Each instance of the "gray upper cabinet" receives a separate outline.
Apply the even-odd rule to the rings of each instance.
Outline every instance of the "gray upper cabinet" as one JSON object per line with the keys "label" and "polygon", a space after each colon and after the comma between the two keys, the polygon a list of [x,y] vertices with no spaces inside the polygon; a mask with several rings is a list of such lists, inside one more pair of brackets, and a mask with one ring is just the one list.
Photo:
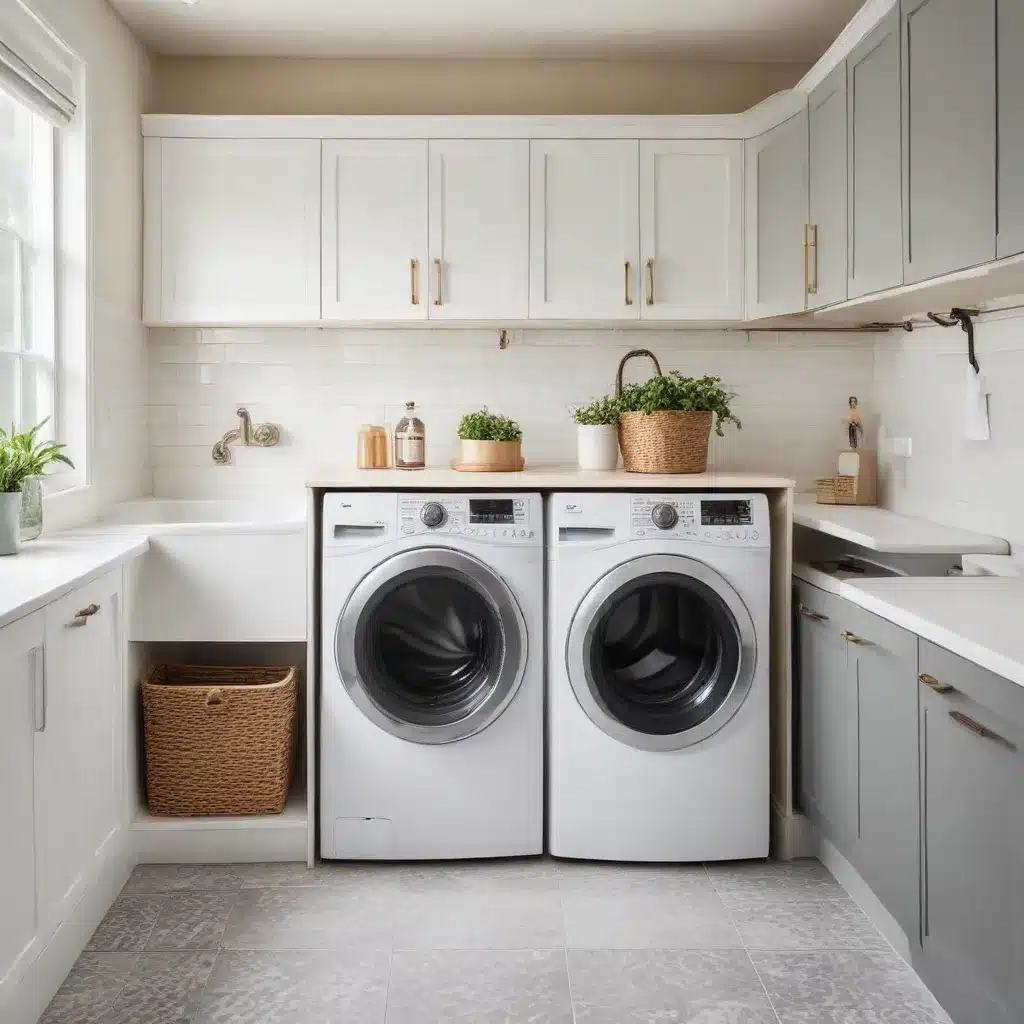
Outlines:
{"label": "gray upper cabinet", "polygon": [[807,293],[807,308],[816,308],[843,301],[847,298],[847,66],[843,62],[809,95],[808,108],[809,155],[809,203]]}
{"label": "gray upper cabinet", "polygon": [[[1024,690],[937,647],[921,641],[921,745],[923,828],[923,951],[914,964],[955,1020],[979,1024],[1020,1024],[1024,1016],[1024,800]],[[946,690],[939,693],[927,683]]]}
{"label": "gray upper cabinet", "polygon": [[1024,252],[1024,101],[1024,14],[1024,4],[1019,0],[998,0],[998,129],[999,135],[998,162],[998,233],[997,256],[1004,257]]}
{"label": "gray upper cabinet", "polygon": [[847,62],[848,100],[848,189],[849,219],[848,296],[853,298],[903,284],[903,248],[899,14],[895,7],[851,53]]}
{"label": "gray upper cabinet", "polygon": [[920,831],[918,772],[918,636],[844,601],[841,622],[849,643],[851,681],[857,696],[857,838],[852,859],[860,874],[905,932],[913,945],[920,942]]}
{"label": "gray upper cabinet", "polygon": [[803,111],[760,137],[747,142],[748,280],[748,316],[755,318],[804,311],[807,298],[803,241],[808,211],[808,145],[807,112]]}
{"label": "gray upper cabinet", "polygon": [[996,52],[995,0],[901,0],[903,105],[904,253],[906,283],[911,283],[993,260],[996,252]]}

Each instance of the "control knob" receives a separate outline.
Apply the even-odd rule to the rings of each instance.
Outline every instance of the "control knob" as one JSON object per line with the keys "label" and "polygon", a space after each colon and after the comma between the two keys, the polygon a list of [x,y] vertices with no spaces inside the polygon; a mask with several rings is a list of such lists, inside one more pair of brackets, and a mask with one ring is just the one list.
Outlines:
{"label": "control knob", "polygon": [[441,526],[447,521],[447,514],[445,508],[440,504],[436,502],[431,502],[424,505],[421,510],[420,517],[423,524],[429,528],[436,528]]}
{"label": "control knob", "polygon": [[668,530],[673,528],[678,522],[678,514],[676,509],[671,505],[666,503],[662,503],[655,506],[652,512],[651,517],[653,522],[656,527],[662,530]]}

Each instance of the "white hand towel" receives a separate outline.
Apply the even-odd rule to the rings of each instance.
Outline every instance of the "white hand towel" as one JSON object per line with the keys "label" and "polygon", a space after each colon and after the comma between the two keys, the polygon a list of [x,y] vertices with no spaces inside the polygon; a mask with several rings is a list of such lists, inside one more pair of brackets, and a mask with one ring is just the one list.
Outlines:
{"label": "white hand towel", "polygon": [[989,420],[987,394],[984,379],[969,362],[966,367],[965,418],[965,434],[968,440],[985,441],[990,440],[991,436]]}

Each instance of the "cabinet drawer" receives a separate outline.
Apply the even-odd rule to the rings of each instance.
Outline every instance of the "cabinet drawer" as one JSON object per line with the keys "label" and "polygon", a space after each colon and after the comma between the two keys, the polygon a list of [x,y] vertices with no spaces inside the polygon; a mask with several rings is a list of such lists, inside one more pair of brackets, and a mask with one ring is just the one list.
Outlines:
{"label": "cabinet drawer", "polygon": [[1012,724],[1013,728],[1024,732],[1024,688],[1009,680],[985,669],[923,638],[920,642],[919,667],[923,683],[934,679],[933,685],[942,688],[951,686],[958,694],[976,702],[992,713]]}

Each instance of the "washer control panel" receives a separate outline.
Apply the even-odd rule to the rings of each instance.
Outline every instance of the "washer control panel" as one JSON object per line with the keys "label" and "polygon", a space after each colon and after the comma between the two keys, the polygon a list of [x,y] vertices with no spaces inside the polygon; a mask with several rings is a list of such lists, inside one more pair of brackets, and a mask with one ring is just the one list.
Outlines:
{"label": "washer control panel", "polygon": [[719,545],[750,547],[766,546],[769,538],[767,506],[762,497],[719,495],[690,495],[678,494],[633,494],[630,501],[630,537],[639,539],[677,538],[681,540]]}
{"label": "washer control panel", "polygon": [[399,537],[429,535],[439,540],[456,536],[504,544],[538,545],[542,543],[541,514],[535,511],[531,496],[510,494],[502,495],[450,495],[442,493],[427,495],[401,495],[399,499]]}

